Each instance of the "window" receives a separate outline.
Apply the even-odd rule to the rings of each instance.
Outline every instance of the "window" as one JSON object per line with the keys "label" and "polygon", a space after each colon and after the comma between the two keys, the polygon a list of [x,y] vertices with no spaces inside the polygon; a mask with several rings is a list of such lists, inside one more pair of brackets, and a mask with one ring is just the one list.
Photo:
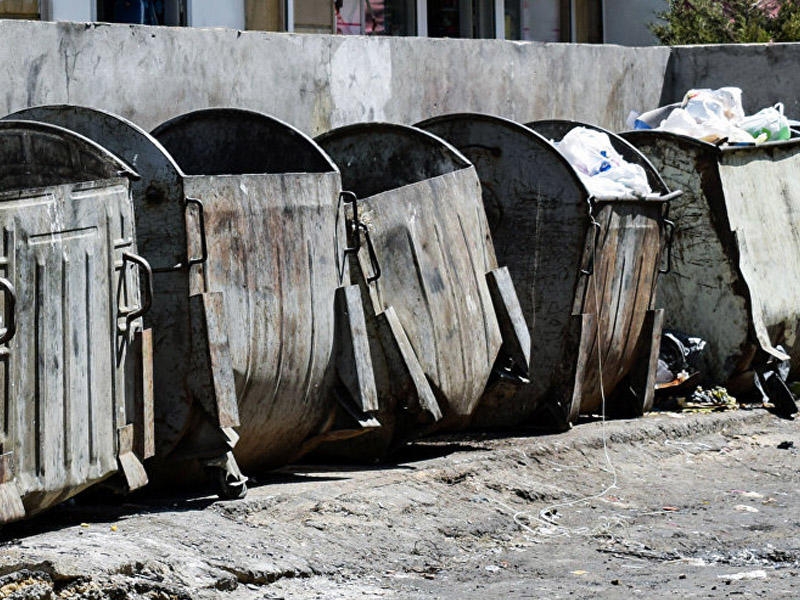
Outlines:
{"label": "window", "polygon": [[495,38],[494,12],[495,6],[494,0],[427,0],[428,36],[433,37],[470,38]]}
{"label": "window", "polygon": [[135,23],[154,25],[186,25],[186,0],[98,0],[97,7],[97,20],[106,22]]}
{"label": "window", "polygon": [[348,34],[406,36],[416,35],[416,5],[415,0],[334,0],[336,11],[336,32],[342,34]]}

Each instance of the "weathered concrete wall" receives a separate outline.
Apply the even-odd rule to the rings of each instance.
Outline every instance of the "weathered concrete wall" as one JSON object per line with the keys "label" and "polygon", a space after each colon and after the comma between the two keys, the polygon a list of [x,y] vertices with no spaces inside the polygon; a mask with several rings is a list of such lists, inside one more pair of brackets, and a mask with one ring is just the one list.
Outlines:
{"label": "weathered concrete wall", "polygon": [[743,102],[746,112],[753,112],[780,101],[784,102],[786,114],[793,118],[800,118],[800,44],[767,44],[673,47],[663,88],[662,104],[680,100],[688,89],[703,87],[716,88],[726,85],[734,85],[743,88]]}
{"label": "weathered concrete wall", "polygon": [[203,107],[228,105],[249,108],[272,114],[313,135],[353,121],[378,120],[411,123],[438,114],[455,111],[485,111],[521,121],[553,117],[577,118],[614,128],[622,127],[630,108],[655,106],[662,94],[661,83],[669,56],[669,49],[506,42],[494,40],[443,40],[408,38],[377,38],[281,34],[213,29],[148,28],[136,26],[0,21],[0,114],[37,104],[70,102],[113,111],[149,128],[179,113]]}
{"label": "weathered concrete wall", "polygon": [[621,130],[629,110],[646,110],[681,97],[690,87],[736,85],[744,88],[746,109],[754,110],[783,99],[789,116],[800,116],[800,44],[663,48],[526,43],[491,40],[451,40],[408,38],[378,38],[281,34],[218,29],[150,28],[136,26],[0,21],[0,110],[2,114],[37,104],[69,102],[104,109],[126,116],[148,129],[179,113],[211,106],[234,106],[258,110],[276,116],[313,135],[337,126],[370,119],[410,123],[435,115],[457,111],[483,111],[522,121],[556,117],[582,120]]}

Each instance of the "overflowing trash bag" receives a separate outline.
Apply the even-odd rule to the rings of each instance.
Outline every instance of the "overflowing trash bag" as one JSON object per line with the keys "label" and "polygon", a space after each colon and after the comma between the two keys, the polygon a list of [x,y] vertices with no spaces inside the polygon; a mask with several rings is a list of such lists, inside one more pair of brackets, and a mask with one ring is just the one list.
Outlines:
{"label": "overflowing trash bag", "polygon": [[652,190],[648,182],[647,174],[642,166],[628,162],[615,150],[608,135],[601,131],[584,127],[574,127],[559,142],[552,142],[576,170],[582,181],[592,195],[596,197],[636,198],[650,194]]}
{"label": "overflowing trash bag", "polygon": [[742,104],[742,89],[734,87],[724,87],[716,90],[706,89],[694,89],[688,91],[681,102],[668,105],[640,114],[632,113],[628,125],[634,129],[651,129],[685,135],[712,143],[747,144],[758,144],[769,141],[778,141],[791,139],[792,128],[800,124],[800,122],[789,120],[784,114],[783,103],[778,103],[773,106],[764,108],[752,115],[746,116]]}

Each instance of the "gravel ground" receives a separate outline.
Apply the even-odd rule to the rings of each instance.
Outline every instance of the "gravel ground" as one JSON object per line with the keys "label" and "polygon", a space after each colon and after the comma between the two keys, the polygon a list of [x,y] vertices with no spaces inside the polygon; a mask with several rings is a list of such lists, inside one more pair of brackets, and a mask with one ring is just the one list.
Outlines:
{"label": "gravel ground", "polygon": [[0,549],[0,598],[50,599],[73,598],[155,599],[396,598],[715,598],[730,597],[797,598],[793,588],[800,570],[800,476],[797,469],[798,424],[759,410],[703,414],[657,413],[632,421],[586,421],[562,435],[475,435],[439,438],[409,446],[394,464],[367,468],[300,465],[255,481],[246,500],[221,502],[213,497],[138,495],[120,504],[94,497],[62,505],[36,519],[3,528]]}

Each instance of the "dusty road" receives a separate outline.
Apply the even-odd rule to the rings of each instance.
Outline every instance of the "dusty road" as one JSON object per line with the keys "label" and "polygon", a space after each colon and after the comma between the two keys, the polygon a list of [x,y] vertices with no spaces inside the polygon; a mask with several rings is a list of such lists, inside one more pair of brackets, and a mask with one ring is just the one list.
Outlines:
{"label": "dusty road", "polygon": [[701,415],[656,414],[637,421],[583,423],[565,435],[498,438],[477,436],[426,442],[410,448],[395,465],[380,469],[336,469],[305,466],[254,484],[246,501],[140,497],[121,507],[100,503],[72,503],[31,522],[4,528],[0,557],[0,598],[230,599],[285,598],[673,598],[796,598],[800,593],[800,480],[797,468],[800,427],[760,410]]}

